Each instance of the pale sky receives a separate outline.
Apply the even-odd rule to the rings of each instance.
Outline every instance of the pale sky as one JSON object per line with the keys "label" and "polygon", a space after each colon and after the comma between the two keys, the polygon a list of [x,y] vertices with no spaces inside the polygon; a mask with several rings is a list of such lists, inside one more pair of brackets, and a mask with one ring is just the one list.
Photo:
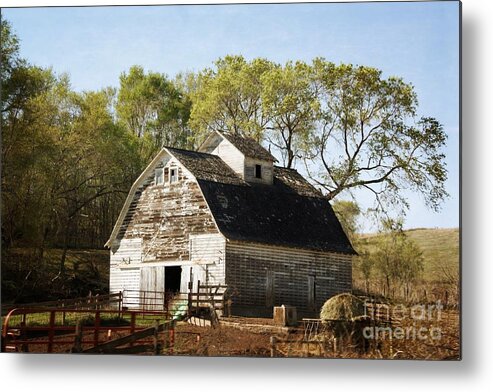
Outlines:
{"label": "pale sky", "polygon": [[[165,73],[171,77],[181,71],[196,71],[212,65],[213,61],[228,54],[241,54],[248,59],[263,57],[282,63],[288,60],[304,60],[309,62],[315,57],[323,57],[336,63],[349,63],[378,67],[387,76],[395,75],[414,85],[419,99],[419,115],[436,117],[443,125],[449,137],[445,151],[449,178],[446,189],[451,196],[444,204],[441,213],[434,213],[427,209],[419,195],[409,194],[411,208],[406,219],[406,227],[459,227],[459,3],[453,1],[406,3],[350,3],[288,4],[164,6],[32,8],[2,8],[2,17],[10,21],[21,42],[21,55],[34,64],[53,68],[56,73],[67,72],[70,76],[73,88],[77,90],[94,90],[109,86],[117,86],[119,74],[135,64],[141,65],[147,70]],[[365,196],[361,196],[360,204],[366,205]]]}

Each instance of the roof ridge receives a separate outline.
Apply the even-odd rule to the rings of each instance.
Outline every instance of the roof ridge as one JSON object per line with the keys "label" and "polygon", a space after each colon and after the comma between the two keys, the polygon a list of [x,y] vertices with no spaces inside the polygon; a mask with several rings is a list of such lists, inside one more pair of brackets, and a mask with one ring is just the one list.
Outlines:
{"label": "roof ridge", "polygon": [[164,149],[168,149],[185,152],[194,153],[202,155],[205,155],[218,158],[221,159],[220,157],[214,154],[203,152],[202,152],[195,150],[189,150],[180,148],[165,146],[163,146]]}

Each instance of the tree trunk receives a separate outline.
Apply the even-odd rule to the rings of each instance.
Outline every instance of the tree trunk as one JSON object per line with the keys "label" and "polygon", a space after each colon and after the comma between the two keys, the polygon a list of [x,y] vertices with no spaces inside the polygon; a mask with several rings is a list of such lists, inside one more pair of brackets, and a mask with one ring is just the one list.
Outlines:
{"label": "tree trunk", "polygon": [[69,222],[66,227],[65,234],[64,232],[63,248],[62,255],[60,261],[59,271],[60,275],[64,275],[65,273],[65,264],[68,247],[69,237],[70,222]]}

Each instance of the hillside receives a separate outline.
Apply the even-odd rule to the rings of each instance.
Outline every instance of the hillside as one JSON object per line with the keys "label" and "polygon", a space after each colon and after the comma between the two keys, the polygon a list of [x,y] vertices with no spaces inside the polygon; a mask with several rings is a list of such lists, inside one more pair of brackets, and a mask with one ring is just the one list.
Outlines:
{"label": "hillside", "polygon": [[[425,262],[423,276],[425,280],[433,281],[442,279],[444,269],[450,273],[458,273],[459,263],[459,228],[435,229],[429,229],[419,228],[405,231],[406,235],[414,241],[422,250]],[[359,238],[360,240],[359,249],[362,250],[366,249],[370,251],[374,247],[379,234],[362,234]]]}

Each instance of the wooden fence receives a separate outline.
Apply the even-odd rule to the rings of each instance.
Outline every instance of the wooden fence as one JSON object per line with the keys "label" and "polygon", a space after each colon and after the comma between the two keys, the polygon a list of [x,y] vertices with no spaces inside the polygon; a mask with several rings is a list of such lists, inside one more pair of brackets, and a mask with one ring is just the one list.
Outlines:
{"label": "wooden fence", "polygon": [[30,309],[34,308],[79,309],[94,309],[117,308],[121,309],[122,299],[123,293],[121,292],[103,295],[90,295],[86,297],[81,297],[70,299],[64,299],[34,303],[16,304],[12,304],[2,305],[2,317],[13,309],[18,308],[26,308]]}
{"label": "wooden fence", "polygon": [[23,308],[11,310],[4,318],[2,329],[2,352],[11,351],[27,351],[48,352],[53,352],[55,344],[60,347],[57,351],[68,351],[75,343],[76,337],[82,334],[84,338],[79,341],[79,345],[97,346],[105,340],[109,340],[113,335],[125,333],[132,334],[147,327],[156,320],[164,320],[163,312],[141,312],[110,310],[61,309]]}

